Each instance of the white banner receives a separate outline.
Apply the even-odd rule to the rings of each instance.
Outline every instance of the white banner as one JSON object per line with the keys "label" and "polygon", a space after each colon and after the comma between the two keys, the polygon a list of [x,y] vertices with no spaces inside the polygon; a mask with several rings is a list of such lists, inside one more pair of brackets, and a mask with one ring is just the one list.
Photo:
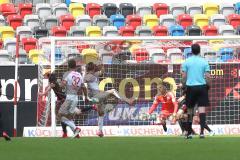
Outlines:
{"label": "white banner", "polygon": [[[151,136],[172,135],[181,135],[181,130],[179,126],[177,125],[171,125],[167,126],[168,128],[167,132],[163,132],[162,126],[156,125],[147,125],[145,126],[105,126],[103,132],[104,132],[104,136],[110,136],[108,137],[115,136]],[[240,135],[240,125],[209,125],[210,128],[214,131],[216,135]],[[23,137],[51,137],[51,127],[24,127]],[[81,131],[80,135],[84,137],[89,137],[96,136],[97,130],[98,132],[98,127],[96,126],[81,126]],[[61,137],[62,136],[62,132],[61,127],[57,127],[57,137]],[[198,134],[199,131],[199,125],[194,125],[193,128]],[[68,136],[72,136],[72,131],[68,130]]]}

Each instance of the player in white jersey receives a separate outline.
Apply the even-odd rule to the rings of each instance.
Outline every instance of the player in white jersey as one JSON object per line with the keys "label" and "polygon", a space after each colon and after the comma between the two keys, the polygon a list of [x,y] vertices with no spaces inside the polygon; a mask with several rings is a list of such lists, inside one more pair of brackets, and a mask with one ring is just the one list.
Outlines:
{"label": "player in white jersey", "polygon": [[61,106],[59,110],[58,116],[61,117],[61,122],[65,123],[68,127],[69,126],[74,133],[74,137],[78,137],[81,130],[77,127],[72,119],[74,114],[79,114],[79,112],[82,112],[77,108],[78,100],[78,94],[80,91],[80,89],[82,89],[85,95],[86,98],[87,96],[87,92],[84,86],[82,75],[78,72],[76,72],[76,61],[72,59],[68,61],[68,63],[69,71],[67,72],[63,75],[62,86],[64,86],[66,91],[66,98],[64,102]]}
{"label": "player in white jersey", "polygon": [[134,100],[132,99],[128,99],[119,95],[119,93],[114,89],[109,90],[105,91],[100,91],[99,88],[99,76],[101,76],[103,74],[104,70],[103,65],[96,66],[93,62],[91,62],[86,65],[86,73],[84,77],[84,82],[88,84],[87,85],[89,96],[91,98],[97,102],[96,107],[97,105],[98,117],[98,122],[99,130],[97,134],[99,137],[103,137],[103,130],[102,132],[103,124],[104,114],[109,112],[113,110],[117,103],[119,99],[124,101],[131,105],[132,104]]}

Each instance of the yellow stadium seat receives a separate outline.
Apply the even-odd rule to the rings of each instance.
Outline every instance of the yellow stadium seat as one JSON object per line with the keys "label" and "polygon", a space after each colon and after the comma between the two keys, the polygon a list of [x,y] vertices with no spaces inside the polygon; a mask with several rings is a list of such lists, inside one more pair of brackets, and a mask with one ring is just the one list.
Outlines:
{"label": "yellow stadium seat", "polygon": [[70,12],[73,16],[75,18],[81,15],[84,15],[85,14],[84,10],[85,12],[85,9],[82,3],[71,3],[69,6],[69,10]]}
{"label": "yellow stadium seat", "polygon": [[195,14],[194,17],[194,24],[200,27],[201,29],[205,26],[209,24],[208,16],[204,14]]}
{"label": "yellow stadium seat", "polygon": [[43,51],[41,50],[35,49],[33,49],[29,51],[28,55],[31,60],[34,64],[38,64],[40,60],[40,57],[39,56],[43,54]]}
{"label": "yellow stadium seat", "polygon": [[211,15],[220,13],[218,12],[219,8],[218,4],[212,3],[206,3],[204,4],[203,5],[203,13],[207,15],[209,17],[211,17]]}
{"label": "yellow stadium seat", "polygon": [[0,0],[0,4],[6,3],[10,3],[10,0]]}
{"label": "yellow stadium seat", "polygon": [[141,48],[139,44],[135,44],[131,45],[131,47],[129,49],[129,50],[132,54],[134,51],[135,50]]}
{"label": "yellow stadium seat", "polygon": [[101,28],[98,26],[90,26],[86,27],[86,35],[92,37],[98,37],[102,35]]}
{"label": "yellow stadium seat", "polygon": [[224,40],[209,40],[209,43],[211,47],[212,45],[212,49],[217,52],[218,51],[220,51],[218,50],[224,46]]}
{"label": "yellow stadium seat", "polygon": [[3,41],[8,38],[14,38],[15,37],[15,33],[13,28],[9,26],[0,26],[0,31],[1,37]]}
{"label": "yellow stadium seat", "polygon": [[153,14],[149,15],[144,15],[143,19],[143,23],[147,26],[149,26],[150,28],[154,28],[153,27],[158,25],[159,23],[159,21],[157,15]]}
{"label": "yellow stadium seat", "polygon": [[90,49],[83,49],[82,51],[83,61],[86,65],[87,64],[90,62],[94,62],[94,63],[98,61],[99,59],[97,51],[94,49],[88,48]]}

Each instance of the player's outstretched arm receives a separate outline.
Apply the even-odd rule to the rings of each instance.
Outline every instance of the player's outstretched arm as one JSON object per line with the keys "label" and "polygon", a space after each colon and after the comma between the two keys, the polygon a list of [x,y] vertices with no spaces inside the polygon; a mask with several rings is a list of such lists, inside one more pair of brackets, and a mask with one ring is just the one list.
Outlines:
{"label": "player's outstretched arm", "polygon": [[89,102],[88,93],[87,89],[84,83],[82,83],[81,88],[83,94],[85,98],[85,102],[88,103]]}
{"label": "player's outstretched arm", "polygon": [[156,109],[159,104],[159,101],[157,99],[157,97],[156,97],[153,103],[148,112],[150,114],[152,114],[155,109]]}
{"label": "player's outstretched arm", "polygon": [[38,95],[41,96],[46,96],[51,89],[51,86],[49,84],[45,89],[45,91],[43,92],[39,92]]}

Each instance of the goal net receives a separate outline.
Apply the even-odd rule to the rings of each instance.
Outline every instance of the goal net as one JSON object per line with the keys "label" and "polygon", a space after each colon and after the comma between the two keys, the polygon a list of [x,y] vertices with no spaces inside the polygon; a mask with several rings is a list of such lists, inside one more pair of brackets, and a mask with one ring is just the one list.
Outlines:
{"label": "goal net", "polygon": [[[73,58],[77,61],[78,71],[85,75],[85,64],[91,61],[101,60],[105,68],[105,74],[101,77],[99,86],[101,90],[116,89],[123,96],[127,98],[135,98],[136,100],[133,106],[130,106],[124,102],[120,101],[117,105],[114,110],[106,114],[104,118],[104,125],[110,126],[129,125],[150,125],[155,123],[154,120],[142,121],[141,115],[147,112],[153,101],[153,99],[157,92],[157,86],[163,81],[169,81],[172,85],[172,90],[176,93],[177,99],[181,94],[181,90],[176,87],[181,81],[181,64],[187,57],[191,56],[191,51],[190,47],[192,43],[199,43],[201,46],[201,56],[205,57],[209,62],[213,79],[209,93],[211,104],[208,111],[207,120],[209,124],[240,124],[240,113],[239,102],[240,98],[239,91],[240,84],[238,80],[240,75],[239,53],[240,53],[239,37],[233,36],[229,37],[219,37],[214,37],[100,37],[102,38],[94,37],[63,37],[65,38],[57,37],[45,38],[40,40],[40,48],[45,52],[41,57],[42,59],[39,65],[39,72],[38,83],[39,91],[44,91],[45,87],[48,83],[44,76],[48,71],[55,72],[60,81],[64,73],[68,70],[67,63],[69,59]],[[45,96],[38,96],[37,126],[51,126],[53,127],[61,125],[56,119],[55,113],[58,110],[55,96],[53,92]],[[84,113],[80,116],[75,117],[76,124],[80,126],[97,126],[97,112],[92,110]],[[78,106],[80,108],[88,107],[90,104],[85,104],[84,99],[80,94]],[[155,112],[157,114],[160,112],[161,104]]]}

